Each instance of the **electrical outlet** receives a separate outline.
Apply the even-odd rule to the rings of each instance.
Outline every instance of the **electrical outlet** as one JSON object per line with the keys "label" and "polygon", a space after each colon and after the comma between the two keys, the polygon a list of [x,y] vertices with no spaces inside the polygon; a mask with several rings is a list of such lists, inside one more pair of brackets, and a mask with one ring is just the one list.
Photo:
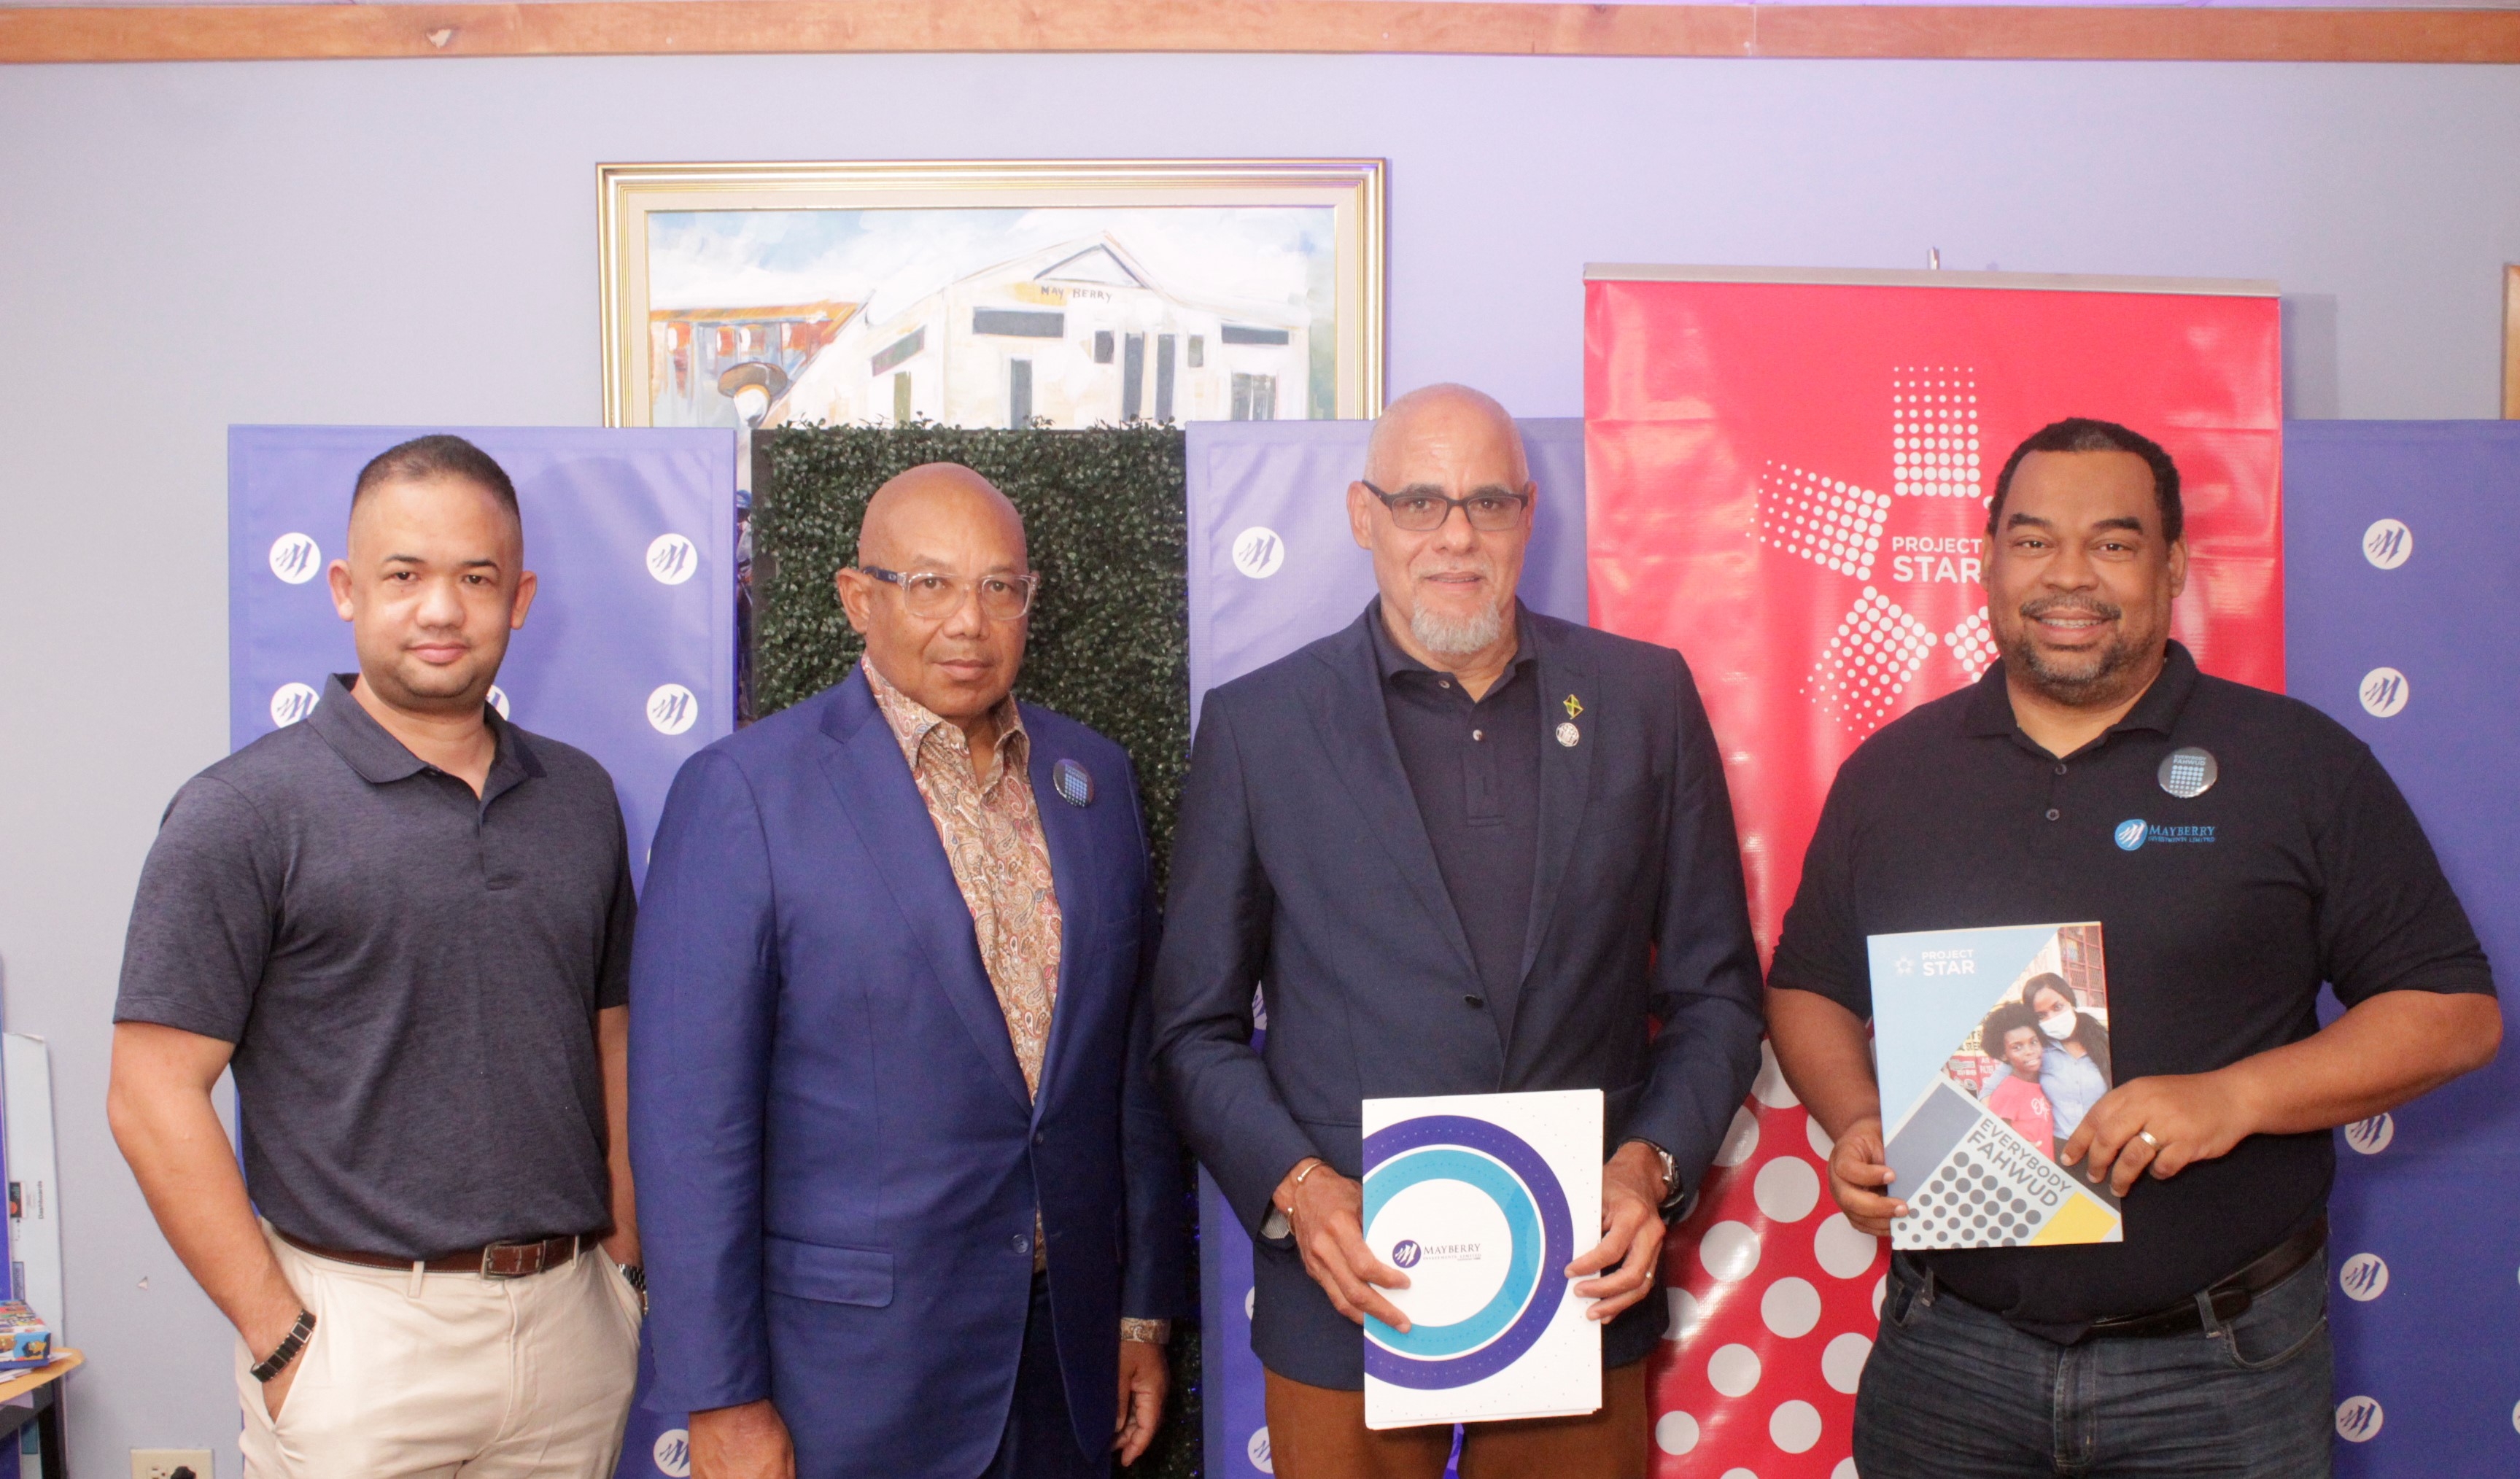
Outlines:
{"label": "electrical outlet", "polygon": [[214,1479],[211,1451],[199,1449],[134,1449],[130,1452],[132,1479]]}

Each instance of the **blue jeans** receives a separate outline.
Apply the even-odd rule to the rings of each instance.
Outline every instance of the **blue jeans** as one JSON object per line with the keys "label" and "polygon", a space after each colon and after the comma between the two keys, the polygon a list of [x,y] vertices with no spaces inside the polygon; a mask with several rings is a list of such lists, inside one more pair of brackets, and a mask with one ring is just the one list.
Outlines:
{"label": "blue jeans", "polygon": [[2021,1331],[1939,1286],[1920,1265],[1902,1254],[1893,1260],[1878,1340],[1863,1372],[1854,1418],[1854,1458],[1863,1479],[2112,1479],[2122,1476],[2178,1476],[2182,1479],[2324,1479],[2329,1473],[2333,1408],[2324,1257],[2315,1257],[2227,1323],[2210,1317],[2202,1332],[2152,1338],[2096,1338],[2066,1348]]}

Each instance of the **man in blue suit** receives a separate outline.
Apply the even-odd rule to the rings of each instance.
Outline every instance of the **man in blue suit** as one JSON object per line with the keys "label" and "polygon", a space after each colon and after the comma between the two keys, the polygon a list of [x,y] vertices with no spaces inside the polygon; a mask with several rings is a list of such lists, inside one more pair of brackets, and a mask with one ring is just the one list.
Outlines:
{"label": "man in blue suit", "polygon": [[1143,975],[1157,933],[1134,775],[1121,749],[1079,724],[1012,698],[1035,586],[1016,511],[976,472],[942,463],[906,471],[876,493],[837,589],[867,657],[845,682],[701,751],[677,776],[655,837],[634,956],[631,1057],[632,1157],[655,1224],[644,1225],[658,1402],[687,1409],[695,1478],[1078,1479],[1138,1458],[1158,1423],[1166,1381],[1161,1344],[1188,1295],[1179,1153],[1150,1080]]}
{"label": "man in blue suit", "polygon": [[[1721,758],[1680,654],[1528,612],[1514,598],[1537,495],[1513,423],[1491,398],[1455,385],[1405,396],[1378,423],[1348,503],[1355,538],[1372,554],[1379,596],[1352,626],[1206,695],[1177,830],[1168,923],[1154,983],[1158,1057],[1183,1132],[1255,1239],[1253,1344],[1266,1368],[1270,1451],[1280,1479],[1437,1479],[1452,1447],[1449,1426],[1370,1431],[1363,1425],[1363,1315],[1409,1328],[1382,1290],[1408,1281],[1370,1253],[1361,1229],[1361,1100],[1369,1098],[1577,1089],[1605,1093],[1600,1240],[1564,1270],[1603,1328],[1604,1407],[1588,1417],[1471,1424],[1460,1461],[1463,1478],[1642,1479],[1647,1458],[1643,1359],[1664,1327],[1665,1302],[1650,1299],[1667,1221],[1703,1175],[1758,1065],[1761,985]],[[1269,1012],[1265,1057],[1249,1047],[1258,983]]]}

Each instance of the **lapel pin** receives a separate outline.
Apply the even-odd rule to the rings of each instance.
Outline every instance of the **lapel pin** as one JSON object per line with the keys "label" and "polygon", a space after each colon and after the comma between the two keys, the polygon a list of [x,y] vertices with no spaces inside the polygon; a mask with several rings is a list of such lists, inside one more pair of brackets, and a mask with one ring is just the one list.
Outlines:
{"label": "lapel pin", "polygon": [[1562,746],[1570,748],[1574,747],[1580,742],[1581,733],[1573,722],[1561,722],[1556,728],[1554,734],[1557,742]]}
{"label": "lapel pin", "polygon": [[1578,718],[1584,710],[1584,706],[1576,695],[1569,694],[1563,701],[1562,705],[1569,721]]}
{"label": "lapel pin", "polygon": [[1094,795],[1094,784],[1089,772],[1078,762],[1069,758],[1061,758],[1055,763],[1053,770],[1054,787],[1061,798],[1073,806],[1084,807],[1091,803]]}
{"label": "lapel pin", "polygon": [[2184,746],[2174,751],[2163,760],[2157,771],[2158,784],[2166,792],[2183,799],[2191,799],[2211,788],[2219,778],[2219,763],[2210,751],[2198,746]]}

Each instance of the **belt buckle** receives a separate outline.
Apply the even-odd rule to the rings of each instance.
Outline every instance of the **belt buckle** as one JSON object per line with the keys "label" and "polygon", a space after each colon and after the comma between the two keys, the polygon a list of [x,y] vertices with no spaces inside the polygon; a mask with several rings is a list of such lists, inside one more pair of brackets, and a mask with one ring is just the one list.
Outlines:
{"label": "belt buckle", "polygon": [[[544,1247],[542,1243],[496,1242],[483,1245],[480,1275],[484,1279],[506,1279],[529,1277],[540,1272]],[[504,1253],[521,1253],[531,1250],[533,1268],[499,1268],[494,1262]]]}

